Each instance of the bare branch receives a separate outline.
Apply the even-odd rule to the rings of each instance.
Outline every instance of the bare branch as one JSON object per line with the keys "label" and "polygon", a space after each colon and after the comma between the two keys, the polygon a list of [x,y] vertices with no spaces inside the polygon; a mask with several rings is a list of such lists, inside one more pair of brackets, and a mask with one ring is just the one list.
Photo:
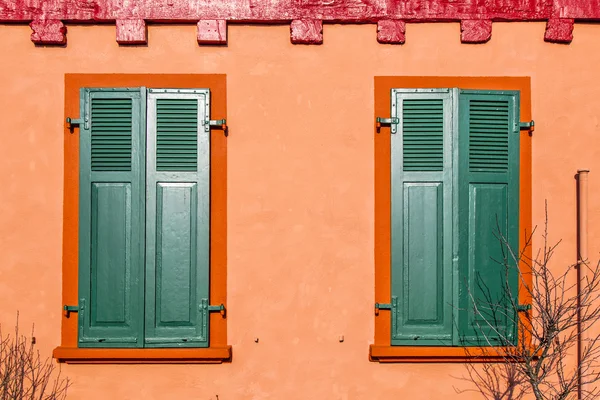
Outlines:
{"label": "bare branch", "polygon": [[[478,391],[484,399],[503,400],[520,399],[531,393],[536,400],[564,400],[577,398],[578,370],[585,385],[584,399],[598,398],[600,394],[595,384],[600,381],[600,334],[591,334],[591,330],[600,319],[600,263],[593,265],[586,260],[582,263],[564,268],[551,268],[553,257],[560,242],[550,243],[548,232],[548,213],[546,205],[544,230],[541,234],[541,245],[534,258],[530,257],[533,232],[525,238],[525,246],[519,251],[512,249],[498,225],[496,234],[503,248],[503,260],[495,260],[502,268],[501,274],[504,293],[500,299],[494,297],[482,281],[477,283],[478,294],[469,293],[476,318],[476,329],[483,337],[479,340],[483,347],[495,346],[500,357],[500,363],[465,364],[466,376],[460,379],[473,383],[474,389],[456,391]],[[579,284],[573,277],[577,268],[586,268],[587,279]],[[584,333],[588,336],[581,357],[577,360],[577,344]],[[530,309],[524,312],[519,303],[518,298],[531,300]],[[514,293],[511,274],[517,274],[520,294]],[[514,326],[517,331],[515,336],[505,326]],[[486,353],[482,347],[477,353]]]}
{"label": "bare branch", "polygon": [[14,336],[2,334],[0,325],[0,400],[62,400],[66,398],[67,390],[70,384],[68,378],[61,377],[61,370],[48,358],[43,359],[35,346],[35,338],[33,328],[29,338],[19,333],[18,314],[15,327]]}

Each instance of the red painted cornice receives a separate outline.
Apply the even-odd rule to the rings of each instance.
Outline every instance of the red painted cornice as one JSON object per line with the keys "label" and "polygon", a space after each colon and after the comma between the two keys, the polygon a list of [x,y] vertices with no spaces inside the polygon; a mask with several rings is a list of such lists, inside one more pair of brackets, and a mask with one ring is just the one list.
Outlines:
{"label": "red painted cornice", "polygon": [[461,23],[461,41],[468,43],[480,43],[491,39],[492,21],[547,21],[545,41],[570,43],[574,21],[600,21],[600,0],[321,0],[94,0],[0,0],[0,22],[19,23],[29,23],[33,31],[31,38],[36,43],[66,44],[66,29],[63,23],[115,23],[117,30],[117,42],[126,44],[146,42],[146,22],[175,22],[198,23],[197,40],[201,43],[226,43],[226,27],[228,22],[261,23],[291,23],[291,39],[293,43],[318,44],[322,42],[322,22],[343,23],[378,23],[377,38],[381,43],[403,43],[405,39],[405,23],[456,21]]}

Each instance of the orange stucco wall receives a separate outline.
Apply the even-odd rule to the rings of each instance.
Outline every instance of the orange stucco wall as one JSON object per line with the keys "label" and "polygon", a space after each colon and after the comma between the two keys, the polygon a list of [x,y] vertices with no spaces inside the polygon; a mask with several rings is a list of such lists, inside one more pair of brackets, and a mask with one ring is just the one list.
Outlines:
{"label": "orange stucco wall", "polygon": [[531,76],[532,114],[537,124],[532,143],[533,225],[543,223],[544,199],[548,199],[551,239],[563,239],[555,258],[558,269],[576,260],[576,169],[590,167],[590,256],[597,260],[600,249],[600,148],[596,140],[600,133],[599,26],[578,24],[571,46],[543,43],[544,23],[495,23],[492,41],[482,45],[460,44],[457,24],[408,25],[406,46],[389,46],[376,43],[374,25],[325,26],[323,46],[291,46],[288,26],[230,26],[227,47],[199,47],[195,41],[195,26],[149,26],[149,46],[119,47],[114,40],[114,26],[69,26],[69,42],[66,48],[36,47],[29,42],[29,27],[0,25],[0,320],[3,326],[11,326],[18,308],[23,328],[35,322],[39,349],[47,356],[60,341],[64,154],[64,73],[218,73],[227,75],[227,114],[230,134],[227,139],[228,341],[233,347],[233,362],[219,365],[63,365],[63,371],[73,380],[69,398],[80,399],[252,399],[420,399],[455,398],[453,386],[466,387],[455,378],[464,372],[459,364],[381,364],[368,362],[368,348],[374,337],[374,206],[373,109],[374,75]]}

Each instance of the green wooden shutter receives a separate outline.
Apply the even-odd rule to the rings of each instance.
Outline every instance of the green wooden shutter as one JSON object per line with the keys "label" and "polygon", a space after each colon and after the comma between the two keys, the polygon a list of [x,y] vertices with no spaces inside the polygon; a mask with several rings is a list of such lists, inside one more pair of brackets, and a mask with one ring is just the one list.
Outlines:
{"label": "green wooden shutter", "polygon": [[[518,275],[516,263],[510,256],[508,249],[518,253],[519,193],[519,93],[514,91],[461,91],[459,102],[459,189],[458,193],[459,261],[459,327],[460,345],[505,345],[516,340],[514,302],[518,301]],[[504,237],[508,246],[503,244],[499,237]]]}
{"label": "green wooden shutter", "polygon": [[81,89],[81,118],[85,121],[80,127],[79,268],[79,347],[143,347],[143,289],[144,191],[144,129],[145,93],[137,89]]}
{"label": "green wooden shutter", "polygon": [[150,89],[148,95],[147,169],[146,250],[146,325],[145,347],[208,347],[209,251],[210,148],[209,133],[204,129],[209,117],[209,93],[208,89],[186,90]]}
{"label": "green wooden shutter", "polygon": [[392,294],[392,345],[452,345],[452,339],[452,141],[453,105],[450,89],[407,90],[403,89],[392,89],[392,116],[400,119],[398,131],[391,139],[391,194],[392,230],[391,234]]}

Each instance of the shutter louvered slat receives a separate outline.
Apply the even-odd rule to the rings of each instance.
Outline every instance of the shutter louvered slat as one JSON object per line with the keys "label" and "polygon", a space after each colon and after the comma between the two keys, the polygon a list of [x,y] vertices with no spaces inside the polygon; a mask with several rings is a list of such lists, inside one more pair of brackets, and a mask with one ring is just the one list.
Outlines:
{"label": "shutter louvered slat", "polygon": [[470,99],[469,107],[470,111],[469,118],[469,168],[471,171],[492,172],[505,172],[508,168],[508,143],[509,121],[509,105],[507,101],[488,101],[477,99]]}
{"label": "shutter louvered slat", "polygon": [[404,99],[402,106],[402,112],[403,122],[402,126],[403,134],[403,169],[406,171],[441,171],[443,167],[443,100],[411,99]]}
{"label": "shutter louvered slat", "polygon": [[131,166],[132,138],[131,134],[132,128],[132,99],[111,99],[95,98],[91,100],[91,165],[92,171],[131,171]]}
{"label": "shutter louvered slat", "polygon": [[195,99],[157,99],[156,108],[157,142],[157,160],[156,165],[157,171],[197,171],[197,149],[198,145],[197,141],[198,123],[198,101]]}

